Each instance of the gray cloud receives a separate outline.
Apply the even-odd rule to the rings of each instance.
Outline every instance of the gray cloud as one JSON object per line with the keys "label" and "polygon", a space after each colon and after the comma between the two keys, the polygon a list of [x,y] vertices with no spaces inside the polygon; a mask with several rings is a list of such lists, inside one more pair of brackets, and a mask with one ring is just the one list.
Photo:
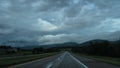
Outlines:
{"label": "gray cloud", "polygon": [[[118,0],[73,0],[0,0],[0,42],[11,40],[19,40],[36,41],[40,43],[41,44],[50,44],[54,43],[71,42],[79,42],[79,43],[93,39],[114,39],[110,36],[112,35],[116,35],[116,33],[117,31],[118,33],[117,35],[119,35],[119,33],[120,29],[118,25],[120,25],[120,4],[119,6],[120,1]],[[118,36],[113,37],[115,38],[118,37]]]}

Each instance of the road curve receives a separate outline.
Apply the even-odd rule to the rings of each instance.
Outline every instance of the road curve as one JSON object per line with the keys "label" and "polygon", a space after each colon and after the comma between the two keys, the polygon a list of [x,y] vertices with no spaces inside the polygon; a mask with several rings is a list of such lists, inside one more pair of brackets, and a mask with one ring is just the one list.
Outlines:
{"label": "road curve", "polygon": [[9,67],[10,68],[120,68],[119,66],[116,66],[101,62],[100,62],[93,60],[78,56],[75,55],[68,52],[64,52],[64,53],[50,57],[34,61],[30,62],[17,65]]}

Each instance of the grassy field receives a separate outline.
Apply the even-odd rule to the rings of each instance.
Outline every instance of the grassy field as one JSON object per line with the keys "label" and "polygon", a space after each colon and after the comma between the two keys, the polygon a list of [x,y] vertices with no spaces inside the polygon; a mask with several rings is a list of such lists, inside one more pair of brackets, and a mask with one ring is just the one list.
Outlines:
{"label": "grassy field", "polygon": [[25,62],[34,60],[43,58],[51,56],[57,54],[56,52],[52,53],[47,53],[41,54],[31,55],[23,56],[19,57],[7,58],[0,59],[0,67],[3,67],[17,64]]}
{"label": "grassy field", "polygon": [[78,55],[88,58],[92,59],[103,62],[115,65],[119,65],[120,67],[120,58],[107,57],[101,56],[88,55],[82,54],[78,54]]}

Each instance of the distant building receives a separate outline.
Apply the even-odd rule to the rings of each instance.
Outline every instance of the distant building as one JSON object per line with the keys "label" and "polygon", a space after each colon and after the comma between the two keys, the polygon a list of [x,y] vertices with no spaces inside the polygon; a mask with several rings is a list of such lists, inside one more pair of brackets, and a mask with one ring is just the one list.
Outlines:
{"label": "distant building", "polygon": [[14,53],[18,51],[16,48],[13,48],[9,46],[0,46],[0,54],[5,54]]}

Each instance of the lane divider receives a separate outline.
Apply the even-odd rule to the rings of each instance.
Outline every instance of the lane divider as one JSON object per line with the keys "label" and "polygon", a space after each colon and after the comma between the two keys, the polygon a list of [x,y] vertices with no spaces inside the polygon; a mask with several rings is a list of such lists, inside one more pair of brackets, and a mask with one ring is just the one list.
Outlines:
{"label": "lane divider", "polygon": [[69,53],[69,54],[71,57],[72,58],[81,65],[85,68],[89,68],[88,67],[77,59]]}
{"label": "lane divider", "polygon": [[66,52],[64,53],[59,57],[53,61],[48,64],[47,64],[46,68],[50,68],[54,67],[54,68],[60,64],[63,60],[63,59],[66,54]]}

